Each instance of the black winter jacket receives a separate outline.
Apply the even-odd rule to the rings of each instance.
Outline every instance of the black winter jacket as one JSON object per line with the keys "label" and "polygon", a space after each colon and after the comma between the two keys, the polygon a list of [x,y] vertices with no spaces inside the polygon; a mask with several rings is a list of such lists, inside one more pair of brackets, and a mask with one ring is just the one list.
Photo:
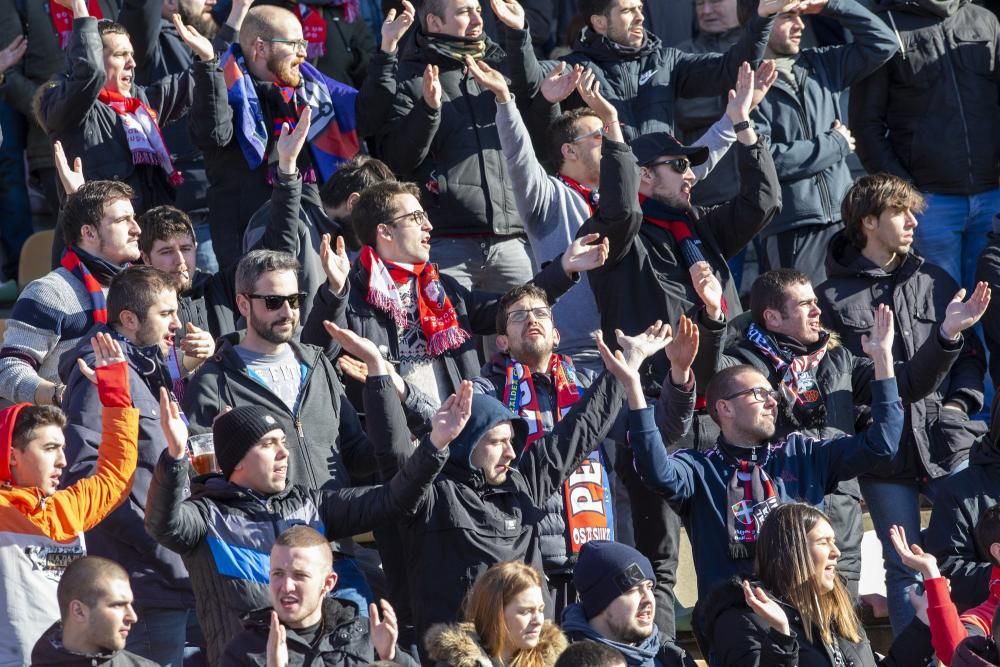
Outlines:
{"label": "black winter jacket", "polygon": [[[629,146],[605,138],[601,157],[600,210],[582,226],[577,236],[598,232],[610,239],[610,254],[606,264],[587,273],[601,316],[601,324],[605,340],[615,340],[614,329],[620,329],[630,335],[643,331],[656,319],[675,324],[682,314],[702,304],[692,285],[687,265],[669,232],[644,221],[638,198],[639,172]],[[780,188],[771,156],[762,140],[750,147],[738,142],[731,150],[736,151],[741,181],[739,197],[730,202],[706,209],[695,207],[687,214],[695,238],[699,239],[702,252],[722,284],[730,318],[741,312],[740,299],[726,260],[740,252],[780,209]],[[658,387],[667,374],[666,354],[658,353],[645,363],[642,370],[644,386]]]}
{"label": "black winter jacket", "polygon": [[857,141],[857,153],[869,173],[888,172],[913,182],[921,190],[940,194],[968,195],[996,188],[1000,171],[1000,108],[997,85],[1000,75],[1000,24],[992,11],[963,0],[882,0],[876,11],[890,27],[895,26],[902,48],[887,64],[853,87],[850,102],[850,127]]}
{"label": "black winter jacket", "polygon": [[[295,629],[286,626],[286,643],[288,650],[288,667],[363,667],[380,659],[371,641],[369,620],[358,613],[358,609],[352,603],[326,596],[323,601],[322,632],[317,642],[310,643],[297,634]],[[267,667],[267,645],[270,628],[272,608],[268,607],[249,613],[243,620],[244,630],[229,641],[221,662],[221,667]],[[403,667],[419,667],[419,664],[397,646],[394,661]]]}
{"label": "black winter jacket", "polygon": [[57,622],[47,630],[34,646],[31,656],[31,664],[35,666],[70,667],[159,667],[156,663],[124,650],[111,652],[101,652],[93,654],[81,654],[69,651],[62,644],[62,622]]}
{"label": "black winter jacket", "polygon": [[752,113],[759,132],[769,137],[771,152],[782,187],[782,209],[773,222],[762,232],[762,236],[770,236],[806,225],[828,225],[841,220],[840,201],[854,181],[846,159],[852,151],[846,139],[832,127],[834,121],[842,120],[841,97],[854,83],[872,72],[888,60],[898,49],[896,38],[887,26],[855,0],[831,0],[821,15],[838,22],[854,36],[853,43],[832,47],[803,49],[792,67],[796,87],[780,73],[771,90]]}
{"label": "black winter jacket", "polygon": [[183,327],[177,331],[179,340],[186,331],[186,324],[189,322],[202,329],[210,332],[216,340],[237,330],[237,323],[242,317],[235,306],[235,274],[231,271],[212,274],[199,270],[195,270],[191,288],[178,296],[178,317]]}
{"label": "black winter jacket", "polygon": [[[752,612],[746,604],[740,580],[733,580],[718,587],[699,607],[698,614],[703,627],[699,641],[710,646],[711,664],[720,667],[837,667],[833,651],[821,641],[818,629],[813,629],[813,641],[806,641],[801,617],[795,609],[772,595],[768,596],[780,603],[788,618],[792,636],[787,636],[770,628],[764,620]],[[888,655],[881,659],[877,658],[862,627],[860,627],[861,639],[858,643],[838,636],[837,645],[844,659],[843,664],[855,667],[911,667],[928,664],[934,652],[929,627],[915,618],[893,642]]]}
{"label": "black winter jacket", "polygon": [[[977,261],[975,276],[975,280],[988,282],[992,289],[1000,290],[1000,234],[995,231],[987,234],[988,242]],[[995,386],[1000,382],[1000,307],[995,305],[987,310],[981,321],[987,350],[990,352],[989,371]],[[995,216],[993,224],[996,230],[1000,224],[1000,220]]]}
{"label": "black winter jacket", "polygon": [[[895,271],[888,274],[867,259],[840,233],[831,242],[827,257],[828,279],[816,289],[824,327],[838,333],[844,346],[857,355],[862,355],[861,340],[873,324],[873,309],[884,302],[893,310],[896,332],[892,355],[895,360],[909,362],[916,359],[918,350],[930,337],[937,337],[946,308],[959,287],[942,268],[927,263],[912,251]],[[985,361],[981,343],[972,332],[966,332],[962,350],[944,381],[922,400],[912,401],[906,405],[904,435],[896,460],[877,476],[912,478],[926,473],[935,478],[945,475],[966,459],[972,442],[985,431],[985,426],[968,418],[982,408]],[[965,407],[965,414],[940,408],[944,401],[954,401]]]}

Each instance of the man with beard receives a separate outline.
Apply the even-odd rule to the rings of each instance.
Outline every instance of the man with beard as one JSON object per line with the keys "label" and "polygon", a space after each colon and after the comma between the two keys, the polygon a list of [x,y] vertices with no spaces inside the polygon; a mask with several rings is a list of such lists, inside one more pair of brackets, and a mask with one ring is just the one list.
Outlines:
{"label": "man with beard", "polygon": [[90,181],[68,197],[62,214],[64,237],[68,248],[59,267],[27,286],[18,299],[8,320],[0,355],[0,395],[7,400],[45,405],[59,405],[65,387],[58,379],[58,363],[64,353],[74,348],[95,322],[107,322],[105,292],[113,277],[140,256],[138,244],[140,230],[135,220],[131,199],[134,193],[128,185],[113,181]]}
{"label": "man with beard", "polygon": [[324,75],[305,60],[307,45],[301,23],[290,10],[267,5],[251,8],[239,27],[239,40],[221,58],[222,75],[197,71],[197,93],[192,111],[191,130],[195,145],[203,150],[208,177],[209,224],[215,253],[223,270],[231,270],[240,257],[244,233],[251,216],[271,197],[271,184],[277,179],[278,157],[276,146],[284,122],[293,127],[306,107],[311,108],[311,127],[305,149],[298,154],[295,166],[302,174],[303,186],[315,199],[315,189],[333,174],[340,164],[351,159],[359,150],[354,111],[357,90]]}
{"label": "man with beard", "polygon": [[695,663],[687,653],[668,638],[662,638],[654,621],[656,602],[653,591],[656,578],[649,560],[633,548],[619,543],[598,540],[587,542],[583,547],[573,572],[573,578],[581,601],[568,607],[562,615],[561,627],[571,642],[592,641],[616,650],[623,656],[627,667],[693,667]]}

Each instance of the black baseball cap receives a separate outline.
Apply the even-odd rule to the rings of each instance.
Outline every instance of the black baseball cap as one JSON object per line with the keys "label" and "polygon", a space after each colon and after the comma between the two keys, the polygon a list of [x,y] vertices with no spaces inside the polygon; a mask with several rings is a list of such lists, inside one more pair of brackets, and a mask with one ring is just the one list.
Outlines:
{"label": "black baseball cap", "polygon": [[654,132],[637,137],[632,143],[631,147],[639,166],[646,166],[662,156],[676,156],[687,157],[693,166],[700,165],[708,159],[709,149],[705,146],[685,146],[667,132]]}

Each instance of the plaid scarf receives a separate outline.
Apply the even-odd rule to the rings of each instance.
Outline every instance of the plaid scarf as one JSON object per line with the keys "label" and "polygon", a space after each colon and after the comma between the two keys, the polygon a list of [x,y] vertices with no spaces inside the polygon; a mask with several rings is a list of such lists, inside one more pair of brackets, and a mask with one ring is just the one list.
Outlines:
{"label": "plaid scarf", "polygon": [[798,356],[786,346],[779,346],[771,335],[760,329],[755,323],[751,323],[746,332],[746,338],[774,368],[781,377],[779,388],[783,395],[785,404],[790,407],[792,419],[802,428],[818,428],[825,425],[827,414],[822,390],[815,376],[815,369],[825,356],[829,334],[824,331],[813,350]]}
{"label": "plaid scarf", "polygon": [[[567,545],[570,553],[578,553],[588,540],[614,540],[614,523],[610,487],[606,469],[599,451],[595,449],[563,483]],[[509,356],[506,362],[506,380],[504,390],[504,402],[509,409],[525,419],[529,428],[525,451],[544,434],[540,409],[531,371]],[[552,353],[550,357],[548,373],[556,392],[556,408],[553,413],[553,422],[560,422],[582,395],[570,357]]]}
{"label": "plaid scarf", "polygon": [[780,504],[773,483],[764,469],[770,457],[770,448],[764,445],[766,451],[763,461],[756,461],[756,447],[751,452],[751,460],[747,461],[732,455],[722,443],[716,448],[726,463],[733,466],[733,472],[727,487],[727,497],[730,510],[727,514],[727,527],[729,538],[729,557],[734,560],[754,559],[754,546],[758,538],[760,528],[769,513]]}
{"label": "plaid scarf", "polygon": [[[54,0],[49,0],[48,9],[53,27],[58,36],[60,49],[65,51],[68,47],[73,28],[73,16],[72,11],[64,7]],[[98,0],[87,0],[89,15],[99,21],[103,16]]]}
{"label": "plaid scarf", "polygon": [[96,323],[107,324],[108,319],[106,302],[106,298],[101,284],[84,263],[73,248],[69,247],[65,250],[60,262],[61,266],[72,273],[83,284],[91,299],[92,311],[92,318]]}
{"label": "plaid scarf", "polygon": [[145,104],[137,97],[127,97],[118,92],[102,88],[98,96],[98,100],[110,107],[117,113],[123,124],[133,159],[133,164],[138,166],[143,164],[162,167],[172,185],[180,185],[183,181],[182,175],[174,166],[161,131],[158,125],[156,112]]}
{"label": "plaid scarf", "polygon": [[404,284],[412,277],[416,278],[414,295],[417,300],[421,329],[427,344],[428,354],[436,357],[449,350],[458,349],[471,335],[461,328],[454,308],[443,288],[435,265],[429,262],[414,265],[412,270],[398,265],[384,263],[371,246],[365,246],[361,253],[361,264],[369,273],[368,292],[366,298],[367,303],[389,314],[399,329],[405,328],[409,322],[409,317],[398,291],[397,284]]}
{"label": "plaid scarf", "polygon": [[503,51],[491,40],[484,34],[478,38],[459,37],[438,33],[426,33],[418,26],[415,35],[415,40],[418,47],[427,49],[436,53],[441,56],[464,64],[466,55],[477,61],[484,59],[494,60],[505,55]]}
{"label": "plaid scarf", "polygon": [[[301,170],[305,182],[326,182],[341,164],[353,158],[361,148],[356,128],[355,102],[358,90],[329,78],[306,61],[299,66],[303,81],[299,87],[280,86],[269,82],[256,84],[247,69],[239,43],[234,43],[222,57],[220,62],[228,92],[228,102],[233,111],[237,139],[248,166],[253,170],[261,166],[266,157],[274,168],[278,162],[272,139],[278,139],[283,121],[293,128],[304,106],[312,107],[312,116],[307,141],[308,149],[299,157],[306,162]],[[258,95],[258,85],[264,96],[269,116],[265,118],[265,107]],[[269,143],[272,151],[268,156]]]}

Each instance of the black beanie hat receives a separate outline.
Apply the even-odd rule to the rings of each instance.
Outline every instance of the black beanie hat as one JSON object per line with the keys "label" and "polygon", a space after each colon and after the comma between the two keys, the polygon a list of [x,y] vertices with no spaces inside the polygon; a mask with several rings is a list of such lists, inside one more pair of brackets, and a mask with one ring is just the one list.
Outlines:
{"label": "black beanie hat", "polygon": [[213,436],[216,459],[223,475],[228,479],[236,466],[259,439],[269,432],[281,428],[279,421],[266,409],[255,406],[241,406],[219,415],[213,426]]}
{"label": "black beanie hat", "polygon": [[650,561],[634,548],[620,543],[609,541],[590,541],[583,545],[573,572],[573,580],[586,616],[589,620],[601,612],[616,598],[646,580],[656,581]]}

